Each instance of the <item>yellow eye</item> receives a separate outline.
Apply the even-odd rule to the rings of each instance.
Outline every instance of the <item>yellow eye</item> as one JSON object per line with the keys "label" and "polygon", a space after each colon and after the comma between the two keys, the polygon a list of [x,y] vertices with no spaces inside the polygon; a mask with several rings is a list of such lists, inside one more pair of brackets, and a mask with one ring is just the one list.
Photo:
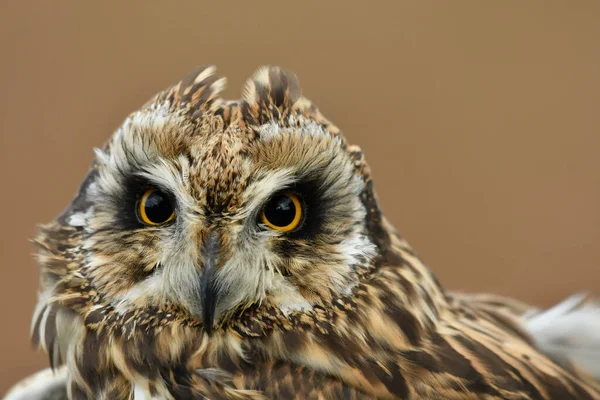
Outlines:
{"label": "yellow eye", "polygon": [[279,231],[288,232],[298,227],[302,220],[303,213],[301,200],[296,194],[289,192],[284,192],[273,197],[264,208],[261,214],[261,218],[262,222],[271,228]]}
{"label": "yellow eye", "polygon": [[171,221],[175,216],[175,210],[168,196],[162,192],[154,188],[150,188],[143,193],[138,203],[138,216],[142,223],[149,225],[160,225]]}

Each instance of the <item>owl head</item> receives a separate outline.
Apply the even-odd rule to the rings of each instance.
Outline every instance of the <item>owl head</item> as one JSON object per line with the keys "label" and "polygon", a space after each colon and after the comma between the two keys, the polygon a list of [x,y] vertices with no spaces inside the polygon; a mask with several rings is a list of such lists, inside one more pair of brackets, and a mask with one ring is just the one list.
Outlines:
{"label": "owl head", "polygon": [[336,298],[349,295],[357,286],[361,276],[381,254],[385,239],[381,216],[374,197],[369,172],[358,147],[349,146],[337,128],[327,121],[310,101],[302,96],[296,77],[278,68],[263,67],[246,83],[241,100],[229,101],[218,97],[226,81],[215,74],[215,67],[200,67],[187,78],[159,94],[127,118],[102,149],[96,150],[96,158],[75,199],[55,221],[43,227],[36,241],[39,246],[38,259],[42,267],[42,288],[32,334],[49,352],[70,334],[56,331],[56,318],[66,318],[65,308],[89,328],[99,328],[112,316],[133,329],[160,315],[163,321],[176,321],[199,327],[209,334],[250,308],[269,307],[284,315],[326,307]]}

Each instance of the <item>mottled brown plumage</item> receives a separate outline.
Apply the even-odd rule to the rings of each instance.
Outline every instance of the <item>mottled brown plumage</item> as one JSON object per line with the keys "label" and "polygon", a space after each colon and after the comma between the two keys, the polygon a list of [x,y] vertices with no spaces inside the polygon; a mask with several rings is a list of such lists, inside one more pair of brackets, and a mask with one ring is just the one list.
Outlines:
{"label": "mottled brown plumage", "polygon": [[[42,275],[40,297],[33,324],[33,340],[48,352],[52,367],[67,366],[60,382],[70,399],[138,399],[142,398],[191,399],[258,399],[281,398],[322,399],[600,399],[596,381],[566,359],[557,360],[528,332],[525,314],[529,307],[515,301],[488,296],[472,296],[448,293],[384,217],[376,201],[371,174],[360,149],[347,143],[337,128],[324,118],[314,105],[302,96],[296,77],[278,68],[261,68],[247,84],[241,101],[227,101],[218,96],[224,82],[211,67],[201,67],[187,78],[158,95],[123,123],[96,159],[72,204],[54,221],[44,226],[36,240]],[[259,213],[267,201],[285,189],[302,195],[306,215],[299,230],[276,232],[260,223]],[[149,185],[169,193],[177,210],[174,222],[160,226],[141,225],[135,210],[141,192]]]}

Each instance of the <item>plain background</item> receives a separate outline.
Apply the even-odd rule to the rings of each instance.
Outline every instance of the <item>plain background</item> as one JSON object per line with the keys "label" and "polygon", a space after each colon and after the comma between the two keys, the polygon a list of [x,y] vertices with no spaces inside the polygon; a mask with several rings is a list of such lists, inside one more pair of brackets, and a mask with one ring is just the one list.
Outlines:
{"label": "plain background", "polygon": [[92,147],[101,145],[126,116],[155,93],[183,77],[198,64],[214,63],[229,80],[226,97],[237,98],[245,79],[261,64],[281,65],[298,73],[305,94],[364,151],[372,168],[384,211],[449,289],[498,292],[545,306],[583,289],[600,295],[600,1],[436,1],[352,2],[346,1],[258,2],[232,1],[154,2],[2,1],[0,7],[0,172],[2,224],[0,230],[2,326],[0,330],[0,394],[18,378],[47,365],[47,358],[29,345],[29,323],[36,299],[38,273],[28,239],[34,235],[36,224],[49,221],[70,202],[92,158]]}

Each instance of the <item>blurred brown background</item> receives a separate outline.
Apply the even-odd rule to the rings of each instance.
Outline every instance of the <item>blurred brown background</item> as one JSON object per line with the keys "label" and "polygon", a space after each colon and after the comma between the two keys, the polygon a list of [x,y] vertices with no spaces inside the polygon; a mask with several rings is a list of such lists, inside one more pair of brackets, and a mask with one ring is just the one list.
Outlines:
{"label": "blurred brown background", "polygon": [[0,241],[2,325],[0,336],[0,394],[16,379],[48,364],[45,355],[32,351],[27,333],[36,295],[38,272],[27,240],[35,233],[35,224],[50,220],[70,202],[92,158],[92,147],[101,145],[127,114],[157,92],[189,73],[197,64],[214,63],[229,80],[228,97],[237,97],[245,79],[261,64],[279,64],[298,73],[305,94],[356,143],[362,146],[372,167],[384,211],[449,288],[470,291],[494,291],[546,306],[578,290],[600,294],[600,11],[599,1],[458,2],[400,1],[385,3],[336,1],[320,2],[155,2],[3,1],[0,6],[0,171],[2,223]]}

